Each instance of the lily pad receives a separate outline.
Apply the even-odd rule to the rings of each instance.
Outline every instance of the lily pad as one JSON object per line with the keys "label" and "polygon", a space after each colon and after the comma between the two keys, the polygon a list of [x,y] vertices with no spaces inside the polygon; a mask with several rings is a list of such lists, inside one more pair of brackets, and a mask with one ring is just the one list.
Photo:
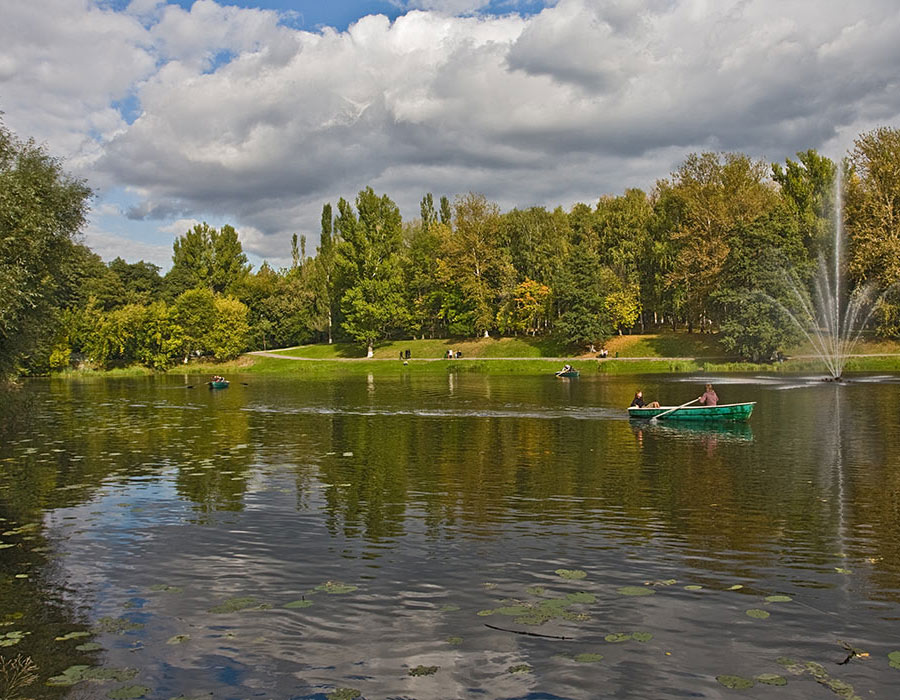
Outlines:
{"label": "lily pad", "polygon": [[742,589],[744,586],[741,584],[735,584],[724,590],[730,591],[734,591]]}
{"label": "lily pad", "polygon": [[534,669],[528,664],[521,664],[513,665],[507,668],[507,672],[511,674],[532,673]]}
{"label": "lily pad", "polygon": [[639,586],[624,586],[617,589],[617,593],[624,596],[634,596],[636,597],[654,595],[655,591],[651,588]]}
{"label": "lily pad", "polygon": [[639,642],[644,643],[651,641],[653,638],[653,634],[646,632],[636,632],[631,635],[632,639]]}
{"label": "lily pad", "polygon": [[746,611],[746,615],[752,618],[757,619],[765,619],[770,617],[770,613],[764,610],[758,609],[750,609]]}
{"label": "lily pad", "polygon": [[167,645],[175,645],[182,644],[190,640],[190,635],[184,634],[180,634],[170,637],[166,642]]}
{"label": "lily pad", "polygon": [[113,700],[124,700],[140,698],[145,696],[151,692],[149,687],[144,686],[133,685],[131,686],[124,686],[110,691],[107,695],[107,697]]}
{"label": "lily pad", "polygon": [[27,635],[32,633],[19,630],[15,630],[7,633],[0,634],[0,647],[9,647],[18,644]]}
{"label": "lily pad", "polygon": [[780,675],[767,673],[755,676],[754,680],[762,684],[776,686],[783,686],[787,685],[787,679]]}
{"label": "lily pad", "polygon": [[573,657],[574,661],[581,663],[595,663],[600,661],[604,658],[601,654],[593,653],[581,653],[577,654]]}
{"label": "lily pad", "polygon": [[125,632],[143,629],[144,625],[143,623],[134,622],[125,618],[121,618],[103,617],[98,620],[95,627],[97,631],[101,633],[118,634],[124,634]]}
{"label": "lily pad", "polygon": [[579,570],[558,569],[554,572],[562,578],[569,580],[580,580],[585,579],[587,575],[585,571]]}
{"label": "lily pad", "polygon": [[102,644],[95,642],[87,642],[89,643],[82,644],[75,647],[77,650],[86,652],[99,650],[103,648]]}
{"label": "lily pad", "polygon": [[618,643],[627,641],[632,639],[632,635],[628,633],[611,633],[604,636],[605,641],[613,643]]}
{"label": "lily pad", "polygon": [[546,591],[545,587],[538,585],[534,585],[527,589],[530,594],[537,596],[543,596]]}
{"label": "lily pad", "polygon": [[362,692],[353,688],[338,688],[326,695],[327,700],[353,700],[362,696]]}
{"label": "lily pad", "polygon": [[478,616],[489,616],[494,614],[496,612],[492,609],[483,609],[485,610],[480,610],[475,614]]}
{"label": "lily pad", "polygon": [[459,646],[463,641],[462,637],[455,636],[451,636],[446,638],[447,643],[453,646]]}
{"label": "lily pad", "polygon": [[73,639],[81,638],[90,636],[90,632],[80,631],[74,631],[61,636],[55,637],[55,641],[65,641]]}
{"label": "lily pad", "polygon": [[703,586],[694,584],[690,585],[688,585],[684,586],[684,589],[690,591],[697,591],[702,590]]}
{"label": "lily pad", "polygon": [[790,602],[793,600],[790,596],[784,595],[771,595],[766,597],[765,596],[765,601],[770,603],[781,602]]}
{"label": "lily pad", "polygon": [[324,592],[328,594],[346,594],[358,590],[357,586],[351,584],[347,584],[335,581],[327,581],[324,583],[316,586],[315,590]]}
{"label": "lily pad", "polygon": [[439,612],[455,612],[460,610],[460,606],[453,604],[445,604],[440,607]]}
{"label": "lily pad", "polygon": [[267,604],[260,604],[254,597],[236,597],[228,600],[208,610],[208,612],[215,614],[223,614],[248,610],[253,609],[258,610],[267,609],[271,606]]}
{"label": "lily pad", "polygon": [[427,676],[434,675],[440,668],[440,666],[430,666],[420,665],[413,668],[409,669],[408,674],[410,676]]}
{"label": "lily pad", "polygon": [[750,679],[734,675],[720,675],[715,678],[720,684],[728,688],[738,690],[750,688],[754,686],[754,681]]}
{"label": "lily pad", "polygon": [[283,607],[287,609],[302,609],[310,607],[313,605],[313,602],[307,600],[301,599],[287,603]]}
{"label": "lily pad", "polygon": [[848,569],[840,567],[835,567],[834,570],[838,573],[847,575],[852,574],[852,571]]}
{"label": "lily pad", "polygon": [[566,595],[566,600],[574,604],[588,604],[596,602],[596,597],[592,594],[584,592],[574,592]]}
{"label": "lily pad", "polygon": [[889,663],[891,667],[896,669],[900,669],[900,651],[893,651],[888,654]]}

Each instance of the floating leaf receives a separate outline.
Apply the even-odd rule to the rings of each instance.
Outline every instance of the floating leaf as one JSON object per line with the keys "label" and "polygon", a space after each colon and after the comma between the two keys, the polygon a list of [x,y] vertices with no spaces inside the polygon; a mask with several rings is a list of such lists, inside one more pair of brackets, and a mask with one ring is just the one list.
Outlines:
{"label": "floating leaf", "polygon": [[178,593],[183,591],[182,587],[165,584],[157,584],[150,586],[150,590],[155,592]]}
{"label": "floating leaf", "polygon": [[265,604],[260,604],[254,597],[238,597],[227,600],[219,605],[209,609],[208,612],[215,614],[222,614],[243,611],[252,609],[257,610],[267,609],[272,606]]}
{"label": "floating leaf", "polygon": [[834,569],[837,573],[842,574],[852,574],[852,571],[848,569],[840,567],[835,567]]}
{"label": "floating leaf", "polygon": [[27,635],[32,633],[19,630],[8,632],[0,635],[0,647],[9,647],[18,644]]}
{"label": "floating leaf", "polygon": [[113,700],[124,700],[140,698],[145,696],[151,692],[149,687],[144,686],[133,685],[131,686],[124,686],[110,691],[107,695],[107,697]]}
{"label": "floating leaf", "polygon": [[888,654],[889,663],[892,668],[900,669],[900,651],[893,651]]}
{"label": "floating leaf", "polygon": [[287,609],[302,609],[307,608],[313,605],[313,602],[307,600],[301,599],[287,603],[283,607]]}
{"label": "floating leaf", "polygon": [[653,638],[653,634],[646,632],[636,632],[631,635],[634,640],[643,643],[650,642]]}
{"label": "floating leaf", "polygon": [[358,590],[357,586],[350,584],[346,584],[335,581],[328,581],[315,587],[315,590],[319,591],[323,591],[328,594],[345,594]]}
{"label": "floating leaf", "polygon": [[594,653],[581,653],[577,654],[573,657],[574,661],[581,663],[593,663],[601,661],[604,657],[600,654]]}
{"label": "floating leaf", "polygon": [[485,609],[477,612],[476,615],[481,616],[488,616],[493,615],[495,611],[492,609]]}
{"label": "floating leaf", "polygon": [[765,619],[770,617],[770,613],[764,610],[758,609],[750,609],[746,611],[746,615],[752,618],[759,619]]}
{"label": "floating leaf", "polygon": [[410,676],[427,676],[434,675],[440,668],[440,666],[430,666],[420,665],[413,668],[409,669],[408,674]]}
{"label": "floating leaf", "polygon": [[90,636],[90,632],[80,631],[74,631],[61,636],[55,637],[55,641],[65,641],[73,639],[81,638]]}
{"label": "floating leaf", "polygon": [[451,612],[460,611],[460,606],[453,604],[446,604],[441,606],[439,610],[441,612]]}
{"label": "floating leaf", "polygon": [[75,647],[77,650],[86,652],[99,650],[103,648],[102,644],[95,642],[87,642],[89,643],[82,644]]}
{"label": "floating leaf", "polygon": [[765,598],[765,601],[772,603],[779,602],[791,602],[792,600],[791,596],[781,595],[770,595]]}
{"label": "floating leaf", "polygon": [[533,668],[528,664],[523,663],[511,666],[507,668],[507,672],[511,674],[529,673],[533,673]]}
{"label": "floating leaf", "polygon": [[725,590],[730,591],[734,591],[742,589],[744,586],[741,584],[735,584]]}
{"label": "floating leaf", "polygon": [[184,643],[190,639],[190,635],[184,634],[180,634],[170,637],[166,642],[167,645],[176,645]]}
{"label": "floating leaf", "polygon": [[115,634],[123,634],[128,631],[138,630],[143,629],[144,623],[133,622],[125,618],[121,618],[103,617],[98,620],[95,628],[97,632]]}
{"label": "floating leaf", "polygon": [[684,586],[684,589],[690,591],[695,591],[702,590],[703,586],[694,584],[690,585],[688,585]]}
{"label": "floating leaf", "polygon": [[462,637],[455,636],[451,636],[446,639],[447,643],[453,646],[459,646],[463,641]]}
{"label": "floating leaf", "polygon": [[543,596],[546,591],[545,587],[538,585],[534,585],[527,589],[530,594],[537,596]]}
{"label": "floating leaf", "polygon": [[554,572],[561,577],[568,580],[580,580],[586,578],[587,575],[585,571],[579,570],[558,569]]}
{"label": "floating leaf", "polygon": [[566,600],[574,604],[588,604],[596,602],[596,597],[592,594],[584,592],[574,592],[566,595]]}
{"label": "floating leaf", "polygon": [[509,606],[497,608],[493,612],[497,614],[508,616],[514,616],[525,615],[531,612],[532,608],[526,605],[518,605],[516,606]]}
{"label": "floating leaf", "polygon": [[604,637],[605,641],[615,643],[623,642],[632,639],[632,635],[627,633],[611,633]]}
{"label": "floating leaf", "polygon": [[766,673],[755,676],[754,680],[763,684],[775,686],[783,686],[787,685],[787,679],[777,674]]}
{"label": "floating leaf", "polygon": [[734,675],[720,675],[715,678],[720,684],[728,688],[737,690],[750,688],[754,686],[754,681],[750,679]]}
{"label": "floating leaf", "polygon": [[337,688],[326,696],[327,700],[353,700],[356,698],[361,697],[361,691],[353,688]]}
{"label": "floating leaf", "polygon": [[624,586],[616,590],[620,595],[629,596],[647,596],[655,594],[654,590],[650,588],[638,586]]}

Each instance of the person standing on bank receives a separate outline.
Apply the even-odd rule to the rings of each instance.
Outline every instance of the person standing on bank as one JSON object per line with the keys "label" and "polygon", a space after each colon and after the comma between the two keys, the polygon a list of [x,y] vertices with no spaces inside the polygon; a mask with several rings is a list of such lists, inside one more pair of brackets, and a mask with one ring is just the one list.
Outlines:
{"label": "person standing on bank", "polygon": [[705,384],[705,391],[698,399],[699,403],[706,406],[716,406],[719,400],[717,395],[711,384]]}

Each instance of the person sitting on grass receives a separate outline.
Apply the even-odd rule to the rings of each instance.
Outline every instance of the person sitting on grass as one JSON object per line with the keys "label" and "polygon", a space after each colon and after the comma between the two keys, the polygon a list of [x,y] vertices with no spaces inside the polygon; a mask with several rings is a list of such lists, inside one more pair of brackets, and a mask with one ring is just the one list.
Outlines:
{"label": "person sitting on grass", "polygon": [[638,390],[635,395],[629,407],[648,408],[659,408],[660,406],[659,402],[655,401],[648,403],[644,402],[642,390]]}

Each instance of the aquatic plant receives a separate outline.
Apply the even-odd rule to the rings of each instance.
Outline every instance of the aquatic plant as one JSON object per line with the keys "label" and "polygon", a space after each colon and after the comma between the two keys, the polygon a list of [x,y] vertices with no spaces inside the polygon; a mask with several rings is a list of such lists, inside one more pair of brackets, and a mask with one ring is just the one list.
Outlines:
{"label": "aquatic plant", "polygon": [[38,677],[38,668],[30,656],[24,656],[19,654],[12,658],[0,657],[0,697],[4,700],[17,700],[22,697],[21,693],[23,689],[33,684]]}

